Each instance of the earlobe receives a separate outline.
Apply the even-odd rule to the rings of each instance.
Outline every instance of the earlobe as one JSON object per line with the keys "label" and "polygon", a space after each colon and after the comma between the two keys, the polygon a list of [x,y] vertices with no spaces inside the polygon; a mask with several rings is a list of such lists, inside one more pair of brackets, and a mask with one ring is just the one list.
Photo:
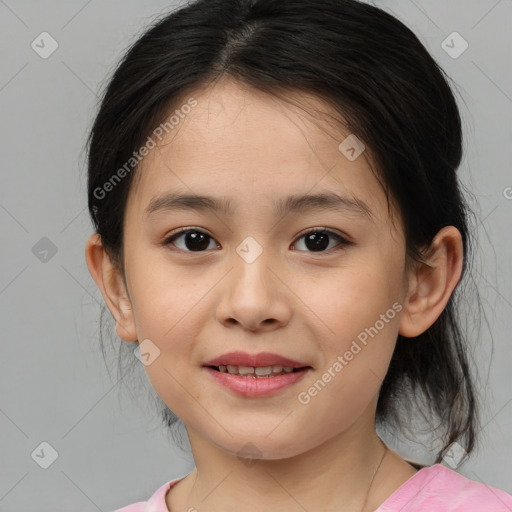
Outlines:
{"label": "earlobe", "polygon": [[88,268],[91,275],[101,292],[105,302],[116,322],[116,332],[123,340],[132,342],[137,340],[134,317],[131,302],[129,298],[121,272],[113,263],[111,259],[105,251],[102,244],[100,234],[94,233],[89,238],[86,244],[85,255]]}
{"label": "earlobe", "polygon": [[426,331],[437,319],[441,314],[445,307],[461,277],[463,261],[463,247],[461,233],[453,226],[446,226],[436,234],[429,249],[425,263],[418,263],[409,275],[409,290],[404,302],[404,309],[399,328],[399,334],[405,337],[416,337]]}

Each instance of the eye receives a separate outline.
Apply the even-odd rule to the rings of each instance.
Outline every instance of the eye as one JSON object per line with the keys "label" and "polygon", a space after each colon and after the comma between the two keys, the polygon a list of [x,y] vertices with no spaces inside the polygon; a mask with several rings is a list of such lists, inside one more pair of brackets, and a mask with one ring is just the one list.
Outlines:
{"label": "eye", "polygon": [[[212,237],[200,229],[194,228],[181,228],[178,232],[171,235],[162,242],[162,245],[166,246],[170,244],[185,252],[203,252],[210,248],[210,243],[214,241]],[[333,247],[340,246],[340,249],[352,243],[340,235],[330,230],[323,228],[313,228],[300,236],[299,240],[305,238],[304,243],[307,249],[312,252],[325,252],[331,249],[331,238],[339,242]],[[181,246],[176,242],[181,239]]]}
{"label": "eye", "polygon": [[[214,239],[204,232],[195,228],[183,228],[178,232],[166,238],[162,243],[164,246],[171,244],[186,252],[202,252],[207,249],[210,244]],[[174,242],[181,238],[183,238],[181,247]]]}
{"label": "eye", "polygon": [[305,238],[304,243],[307,249],[313,252],[326,252],[326,248],[328,250],[332,249],[332,247],[329,248],[330,242],[330,238],[336,239],[338,242],[337,246],[341,246],[334,250],[338,250],[352,243],[340,235],[330,230],[323,228],[314,228],[301,235],[299,239]]}

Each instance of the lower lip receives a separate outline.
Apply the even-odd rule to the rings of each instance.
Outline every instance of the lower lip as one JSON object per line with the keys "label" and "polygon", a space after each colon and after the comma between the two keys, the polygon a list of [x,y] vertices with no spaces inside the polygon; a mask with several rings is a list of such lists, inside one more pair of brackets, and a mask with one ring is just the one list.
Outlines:
{"label": "lower lip", "polygon": [[232,391],[242,396],[251,397],[255,397],[270,396],[283,389],[296,383],[304,377],[310,368],[305,368],[298,371],[271,377],[248,377],[221,372],[208,367],[204,367],[215,380]]}

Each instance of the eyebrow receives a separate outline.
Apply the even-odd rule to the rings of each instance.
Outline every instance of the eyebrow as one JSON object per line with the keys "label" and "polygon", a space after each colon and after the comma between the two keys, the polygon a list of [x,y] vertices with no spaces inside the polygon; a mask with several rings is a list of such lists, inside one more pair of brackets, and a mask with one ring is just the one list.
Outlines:
{"label": "eyebrow", "polygon": [[[366,217],[373,222],[374,218],[370,208],[362,199],[341,196],[333,192],[325,192],[316,194],[292,195],[274,202],[274,209],[277,216],[283,216],[290,212],[303,213],[310,211],[334,211]],[[149,216],[154,213],[164,211],[194,210],[199,211],[210,211],[232,216],[234,212],[231,200],[227,198],[217,198],[210,196],[181,193],[167,193],[162,195],[153,197],[144,211],[144,216]]]}

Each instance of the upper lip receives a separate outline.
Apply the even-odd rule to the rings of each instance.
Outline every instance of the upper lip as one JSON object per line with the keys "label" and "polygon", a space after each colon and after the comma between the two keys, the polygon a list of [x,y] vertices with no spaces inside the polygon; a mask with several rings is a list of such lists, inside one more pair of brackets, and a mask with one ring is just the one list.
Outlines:
{"label": "upper lip", "polygon": [[204,363],[203,366],[212,366],[227,365],[252,367],[273,366],[278,366],[298,368],[311,366],[306,363],[297,361],[280,355],[268,352],[261,352],[256,354],[252,354],[240,351],[236,351],[223,354]]}

